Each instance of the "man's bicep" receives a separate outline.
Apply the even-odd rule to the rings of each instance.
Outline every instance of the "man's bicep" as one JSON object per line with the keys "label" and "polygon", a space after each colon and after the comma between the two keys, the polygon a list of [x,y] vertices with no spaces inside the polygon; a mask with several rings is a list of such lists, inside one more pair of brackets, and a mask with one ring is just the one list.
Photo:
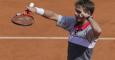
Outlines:
{"label": "man's bicep", "polygon": [[92,29],[91,29],[87,31],[87,39],[91,41],[94,40],[95,40],[100,36],[95,35]]}

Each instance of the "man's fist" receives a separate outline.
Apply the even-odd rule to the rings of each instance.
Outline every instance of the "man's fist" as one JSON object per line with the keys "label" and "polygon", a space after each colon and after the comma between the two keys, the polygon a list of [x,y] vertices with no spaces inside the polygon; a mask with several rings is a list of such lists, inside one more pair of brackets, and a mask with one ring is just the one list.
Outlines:
{"label": "man's fist", "polygon": [[36,12],[35,4],[34,3],[30,3],[29,6],[25,7],[28,8],[26,9],[32,12]]}

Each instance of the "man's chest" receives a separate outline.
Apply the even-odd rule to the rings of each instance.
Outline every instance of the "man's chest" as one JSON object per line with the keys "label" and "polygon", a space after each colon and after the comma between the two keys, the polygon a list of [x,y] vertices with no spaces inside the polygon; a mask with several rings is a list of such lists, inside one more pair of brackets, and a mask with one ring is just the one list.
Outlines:
{"label": "man's chest", "polygon": [[90,36],[90,33],[89,33],[91,30],[91,26],[90,25],[85,28],[86,29],[81,30],[77,30],[75,27],[71,30],[70,35],[74,37],[76,37],[87,38],[89,34]]}

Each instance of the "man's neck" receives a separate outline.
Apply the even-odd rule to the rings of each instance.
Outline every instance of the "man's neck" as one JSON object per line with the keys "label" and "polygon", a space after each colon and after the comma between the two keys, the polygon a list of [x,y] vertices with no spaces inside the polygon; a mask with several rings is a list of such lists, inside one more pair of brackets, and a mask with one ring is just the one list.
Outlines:
{"label": "man's neck", "polygon": [[78,22],[79,27],[80,26],[82,26],[89,21],[85,20],[82,22]]}

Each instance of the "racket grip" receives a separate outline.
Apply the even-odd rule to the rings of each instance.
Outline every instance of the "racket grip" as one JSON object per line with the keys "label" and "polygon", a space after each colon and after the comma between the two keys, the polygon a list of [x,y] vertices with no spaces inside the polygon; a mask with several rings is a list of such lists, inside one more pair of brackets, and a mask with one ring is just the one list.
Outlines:
{"label": "racket grip", "polygon": [[32,12],[27,9],[24,11],[28,14],[29,14],[31,13]]}

